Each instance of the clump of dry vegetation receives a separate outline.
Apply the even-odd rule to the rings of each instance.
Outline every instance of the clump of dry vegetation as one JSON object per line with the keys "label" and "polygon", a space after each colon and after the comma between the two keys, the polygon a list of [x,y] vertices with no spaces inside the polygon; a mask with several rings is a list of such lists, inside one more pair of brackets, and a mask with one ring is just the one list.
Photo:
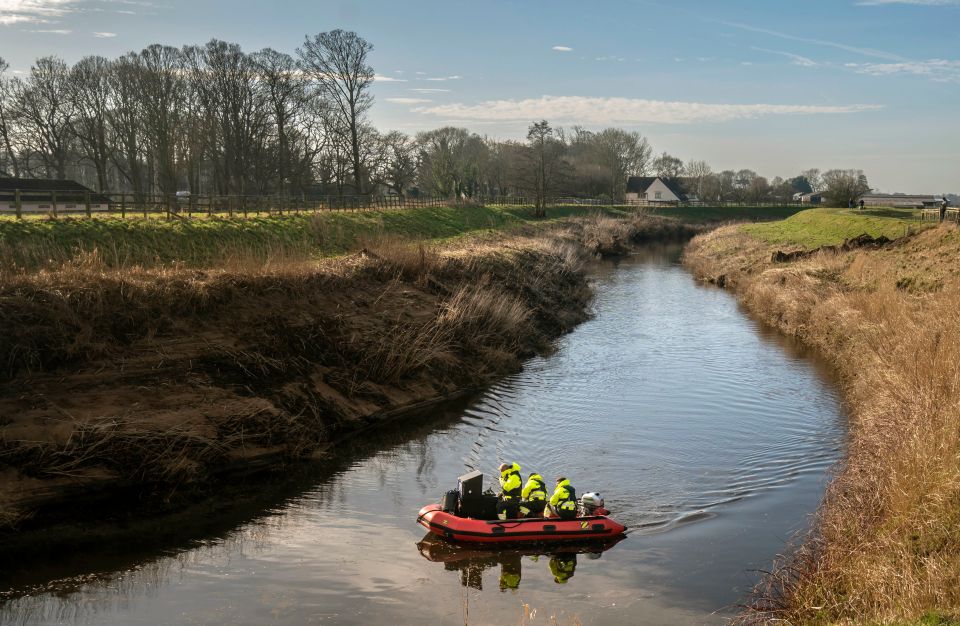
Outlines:
{"label": "clump of dry vegetation", "polygon": [[681,237],[689,228],[676,221],[642,217],[624,223],[599,217],[510,235],[492,234],[437,246],[378,234],[360,239],[356,253],[323,262],[292,254],[234,256],[206,270],[175,263],[124,266],[94,250],[66,255],[70,259],[53,268],[7,270],[0,279],[0,465],[0,501],[7,502],[4,525],[47,504],[64,509],[57,494],[126,487],[169,498],[203,486],[230,472],[275,468],[286,460],[316,453],[333,441],[422,403],[480,387],[519,367],[522,359],[550,349],[550,341],[585,319],[591,294],[582,267],[587,258],[625,252],[627,243],[657,232]]}
{"label": "clump of dry vegetation", "polygon": [[4,515],[0,522],[8,527],[31,508],[38,487],[47,494],[62,486],[151,485],[168,494],[190,483],[203,484],[228,467],[305,455],[350,431],[367,425],[371,418],[460,390],[479,388],[493,378],[518,368],[521,359],[547,348],[551,339],[584,319],[591,294],[580,268],[584,252],[571,243],[548,236],[443,248],[391,240],[374,241],[354,255],[321,263],[292,259],[268,265],[201,270],[178,267],[116,269],[89,254],[55,270],[6,274],[0,284],[0,423],[0,469],[7,478],[0,489]]}
{"label": "clump of dry vegetation", "polygon": [[811,532],[791,555],[783,560],[757,591],[743,622],[826,623],[939,623],[960,616],[960,308],[960,230],[946,225],[874,249],[822,252],[791,263],[776,264],[770,259],[777,246],[749,236],[733,226],[694,239],[686,255],[686,262],[700,277],[731,287],[757,317],[815,347],[833,362],[842,378],[851,419],[848,455],[829,487]]}

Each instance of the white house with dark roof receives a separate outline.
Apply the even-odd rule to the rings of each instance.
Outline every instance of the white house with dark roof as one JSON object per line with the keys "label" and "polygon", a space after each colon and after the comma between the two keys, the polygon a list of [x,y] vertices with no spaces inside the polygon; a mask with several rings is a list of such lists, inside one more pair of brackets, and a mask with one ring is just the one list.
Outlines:
{"label": "white house with dark roof", "polygon": [[672,203],[682,203],[695,201],[696,197],[688,194],[684,191],[682,179],[672,178],[655,176],[651,177],[629,177],[627,182],[625,204]]}

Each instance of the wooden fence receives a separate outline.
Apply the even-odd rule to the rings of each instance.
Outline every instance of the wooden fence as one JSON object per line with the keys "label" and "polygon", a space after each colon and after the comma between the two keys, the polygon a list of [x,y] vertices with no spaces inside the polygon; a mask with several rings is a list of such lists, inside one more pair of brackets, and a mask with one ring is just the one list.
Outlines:
{"label": "wooden fence", "polygon": [[[922,221],[926,221],[930,220],[935,221],[939,221],[940,217],[940,208],[923,208],[920,213],[920,217]],[[945,219],[948,221],[954,221],[960,223],[960,208],[949,208],[948,206]]]}
{"label": "wooden fence", "polygon": [[245,216],[277,215],[339,211],[362,211],[470,205],[478,203],[467,199],[414,196],[313,196],[273,195],[151,194],[72,192],[48,190],[14,190],[10,192],[0,191],[0,214],[9,214],[21,218],[33,215],[56,217],[71,215],[108,215],[122,217],[140,217],[161,216],[170,219],[175,217],[226,216]]}
{"label": "wooden fence", "polygon": [[[168,219],[213,216],[242,217],[344,211],[378,211],[394,209],[460,206],[533,206],[533,198],[525,196],[440,197],[381,195],[330,195],[326,196],[290,195],[143,194],[121,193],[97,193],[89,191],[20,190],[0,191],[0,215],[7,214],[22,218],[30,216],[48,216],[54,218],[71,215],[107,215],[121,217],[164,217]],[[795,202],[770,202],[756,203],[734,202],[695,203],[636,201],[624,207],[641,208],[696,206],[724,207],[801,206]],[[557,197],[548,200],[550,206],[614,206],[608,198]]]}

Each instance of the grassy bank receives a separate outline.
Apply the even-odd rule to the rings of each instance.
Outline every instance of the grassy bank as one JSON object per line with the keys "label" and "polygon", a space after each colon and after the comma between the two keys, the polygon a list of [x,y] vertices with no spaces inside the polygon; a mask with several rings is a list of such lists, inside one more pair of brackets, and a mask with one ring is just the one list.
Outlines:
{"label": "grassy bank", "polygon": [[851,420],[848,455],[830,484],[811,533],[790,558],[780,563],[756,596],[744,621],[802,623],[933,623],[960,617],[960,391],[960,269],[954,260],[960,255],[960,232],[953,226],[933,227],[883,246],[845,251],[825,251],[788,263],[774,263],[772,254],[780,249],[832,245],[865,231],[875,235],[902,235],[907,222],[895,214],[864,216],[842,211],[808,211],[776,225],[727,227],[694,239],[684,260],[699,277],[726,285],[762,320],[816,348],[833,362],[841,376]]}
{"label": "grassy bank", "polygon": [[743,206],[725,206],[721,207],[699,206],[693,207],[683,206],[681,207],[665,207],[661,208],[653,207],[645,210],[654,215],[682,220],[687,222],[708,223],[769,221],[774,220],[782,220],[804,210],[801,206],[771,206],[767,207]]}
{"label": "grassy bank", "polygon": [[[213,218],[162,220],[103,218],[73,218],[52,220],[0,221],[0,265],[30,270],[60,266],[64,263],[94,255],[108,267],[155,267],[175,263],[188,267],[205,267],[323,257],[347,253],[385,236],[408,239],[432,240],[521,227],[534,222],[533,209],[521,207],[440,207],[384,211],[343,212],[225,219]],[[552,220],[589,215],[599,211],[609,215],[625,216],[625,212],[613,208],[559,207],[549,211]]]}
{"label": "grassy bank", "polygon": [[[106,217],[24,220],[0,219],[0,270],[13,271],[56,269],[67,263],[95,262],[110,268],[131,267],[158,267],[174,264],[192,268],[240,266],[338,255],[354,251],[385,236],[423,241],[455,238],[555,224],[568,219],[600,215],[622,218],[637,214],[637,210],[624,207],[559,206],[548,209],[548,220],[535,219],[532,207],[445,207],[379,211],[345,212],[242,218],[209,218],[163,220],[123,219]],[[673,219],[688,223],[772,219],[798,209],[768,208],[687,208],[658,210]]]}
{"label": "grassy bank", "polygon": [[834,245],[863,234],[876,238],[883,236],[889,239],[895,239],[919,229],[922,225],[915,223],[916,213],[911,210],[886,209],[860,212],[856,210],[823,208],[806,210],[795,214],[781,221],[758,224],[746,225],[740,230],[758,239],[773,244],[794,245],[809,249],[830,245]]}

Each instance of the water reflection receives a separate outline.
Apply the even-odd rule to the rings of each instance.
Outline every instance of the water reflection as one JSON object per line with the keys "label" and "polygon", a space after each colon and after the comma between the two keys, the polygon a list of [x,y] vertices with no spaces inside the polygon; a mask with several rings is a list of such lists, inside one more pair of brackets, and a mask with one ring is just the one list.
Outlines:
{"label": "water reflection", "polygon": [[522,579],[524,559],[529,565],[534,564],[542,567],[545,563],[556,584],[565,584],[575,575],[578,555],[584,555],[591,560],[600,559],[603,554],[625,538],[619,537],[610,541],[551,546],[537,545],[504,549],[473,547],[449,542],[429,533],[416,544],[421,555],[430,562],[443,563],[445,571],[458,572],[461,586],[472,588],[479,591],[483,591],[483,574],[486,570],[499,568],[498,586],[501,591],[517,591]]}

